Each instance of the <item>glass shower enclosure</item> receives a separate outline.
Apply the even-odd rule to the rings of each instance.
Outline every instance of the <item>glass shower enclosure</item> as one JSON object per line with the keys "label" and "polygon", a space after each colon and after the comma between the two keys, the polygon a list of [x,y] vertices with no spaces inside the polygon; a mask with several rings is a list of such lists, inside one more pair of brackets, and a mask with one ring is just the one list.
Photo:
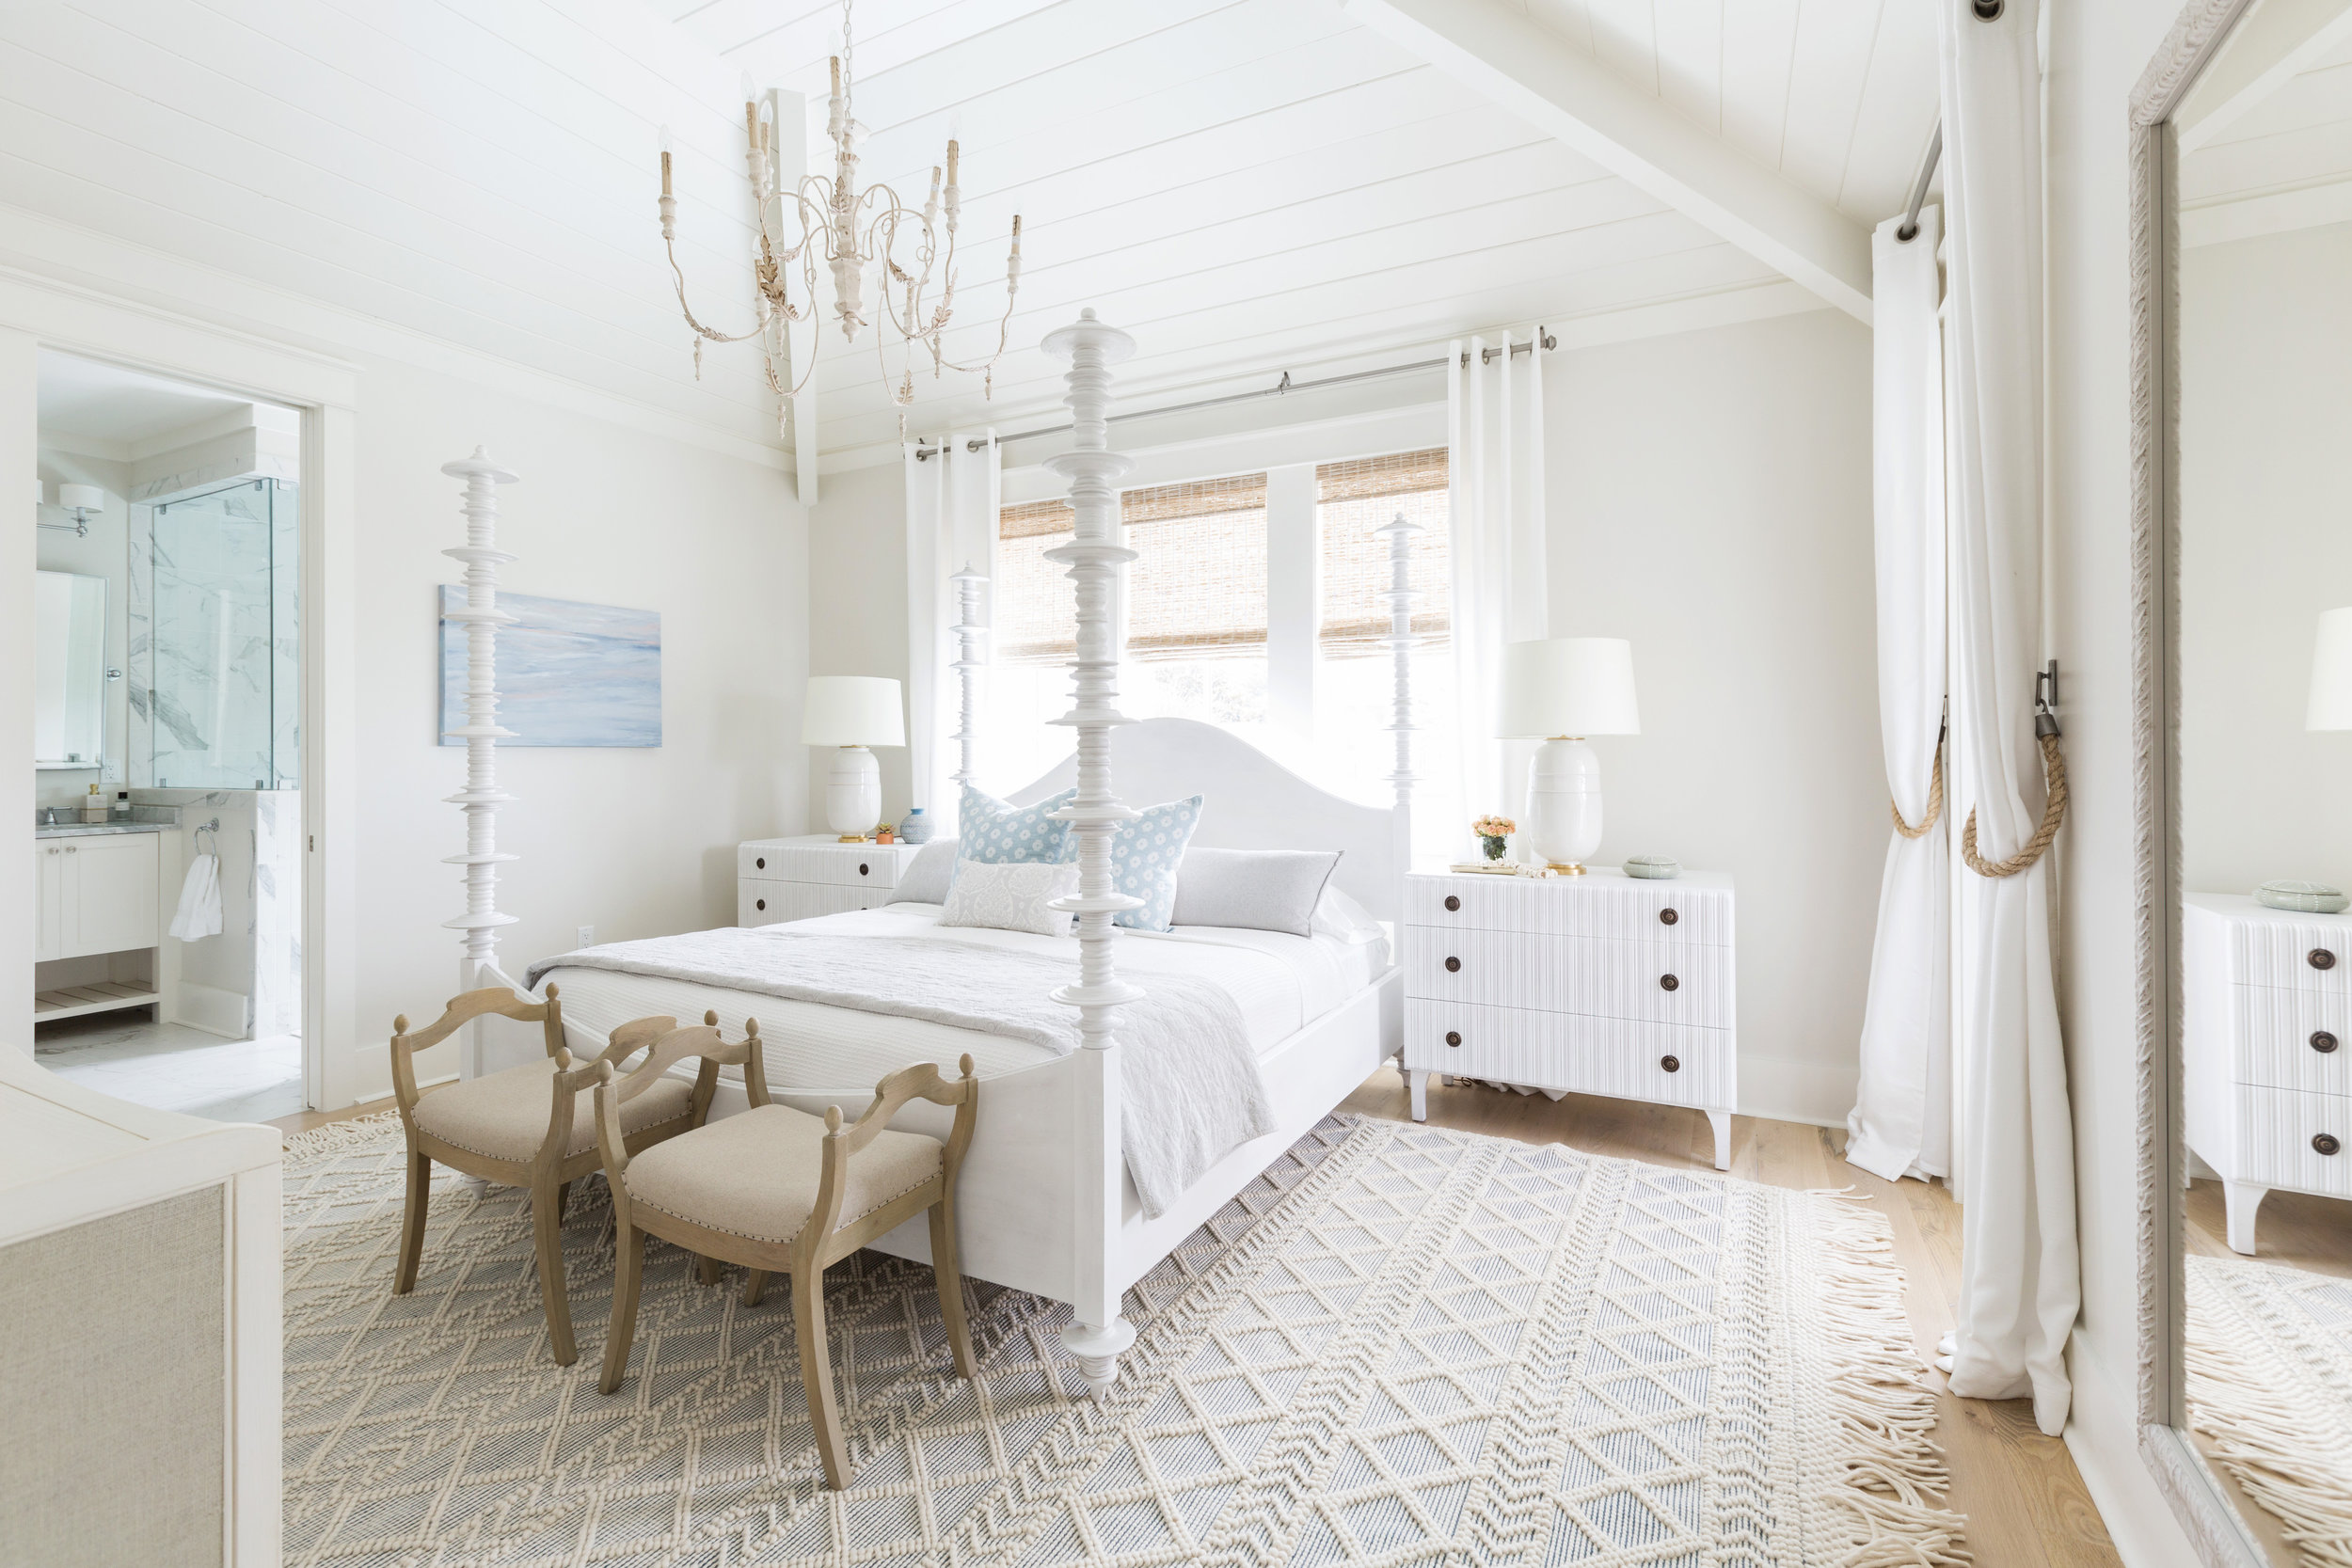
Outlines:
{"label": "glass shower enclosure", "polygon": [[249,479],[147,508],[133,507],[129,569],[130,752],[132,784],[141,786],[225,790],[293,789],[299,783],[298,485],[279,479]]}

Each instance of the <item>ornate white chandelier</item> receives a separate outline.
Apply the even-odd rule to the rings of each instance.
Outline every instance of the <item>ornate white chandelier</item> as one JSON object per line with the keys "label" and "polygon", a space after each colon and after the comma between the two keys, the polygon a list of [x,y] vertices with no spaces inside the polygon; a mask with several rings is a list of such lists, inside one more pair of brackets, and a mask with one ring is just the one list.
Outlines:
{"label": "ornate white chandelier", "polygon": [[[984,362],[964,365],[947,356],[944,339],[954,315],[958,284],[956,247],[961,208],[959,141],[947,140],[944,168],[932,166],[930,193],[920,211],[908,207],[888,184],[858,188],[856,142],[863,129],[853,118],[853,53],[850,0],[844,0],[840,53],[833,57],[827,134],[835,148],[833,176],[806,175],[787,193],[777,185],[772,108],[761,103],[745,76],[747,162],[756,203],[758,234],[753,261],[759,323],[747,333],[727,334],[702,324],[691,308],[675,251],[675,212],[668,130],[661,132],[660,223],[682,313],[692,333],[698,379],[704,342],[759,342],[768,387],[779,397],[778,433],[814,369],[822,330],[812,333],[806,362],[794,371],[787,345],[788,324],[817,319],[817,274],[820,258],[832,274],[834,313],[844,342],[852,342],[870,323],[865,301],[869,273],[885,324],[897,334],[899,364],[893,370],[888,335],[878,326],[872,336],[883,384],[901,411],[914,400],[915,369],[926,351],[935,380],[948,369],[984,376],[984,395],[993,391],[993,372],[1005,348],[1021,267],[1021,215],[1013,216],[998,342]],[[797,304],[787,285],[796,264],[804,286]],[[796,219],[799,239],[787,248],[780,242]],[[901,239],[911,253],[900,260]]]}

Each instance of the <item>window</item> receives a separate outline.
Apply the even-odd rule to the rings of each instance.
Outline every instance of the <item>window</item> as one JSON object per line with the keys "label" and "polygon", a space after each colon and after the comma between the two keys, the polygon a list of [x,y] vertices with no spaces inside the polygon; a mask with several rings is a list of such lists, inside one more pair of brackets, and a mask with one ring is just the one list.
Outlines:
{"label": "window", "polygon": [[1394,764],[1393,671],[1390,649],[1381,644],[1392,626],[1386,593],[1392,582],[1389,538],[1375,531],[1400,515],[1423,530],[1412,537],[1408,580],[1418,594],[1412,610],[1414,738],[1417,848],[1441,852],[1451,837],[1437,837],[1458,813],[1452,809],[1453,756],[1456,746],[1450,619],[1448,452],[1443,447],[1318,466],[1316,472],[1316,517],[1322,581],[1313,710],[1318,778],[1360,798],[1379,799]]}
{"label": "window", "polygon": [[1120,499],[1127,544],[1140,553],[1127,577],[1122,706],[1132,717],[1179,716],[1232,727],[1262,725],[1267,715],[1267,476],[1257,474],[1129,490]]}
{"label": "window", "polygon": [[1399,515],[1423,529],[1412,541],[1410,583],[1418,592],[1411,625],[1420,651],[1449,645],[1450,581],[1448,571],[1448,453],[1440,448],[1319,466],[1316,471],[1317,524],[1321,539],[1322,609],[1318,641],[1326,658],[1345,658],[1387,652],[1376,643],[1391,633],[1391,610],[1382,594],[1391,584],[1390,540],[1375,531]]}
{"label": "window", "polygon": [[[1187,716],[1237,731],[1325,787],[1368,802],[1387,800],[1394,752],[1389,603],[1389,540],[1374,531],[1401,513],[1424,530],[1412,540],[1415,721],[1418,823],[1450,822],[1454,744],[1446,450],[1442,447],[1336,463],[1220,478],[1131,489],[1120,497],[1126,543],[1139,552],[1125,579],[1120,708],[1131,717]],[[1008,787],[1036,777],[1069,752],[1069,731],[1049,725],[1069,709],[1075,621],[1071,582],[1044,552],[1073,538],[1075,515],[1064,500],[1005,506],[1000,513],[993,643],[983,739],[983,778]]]}

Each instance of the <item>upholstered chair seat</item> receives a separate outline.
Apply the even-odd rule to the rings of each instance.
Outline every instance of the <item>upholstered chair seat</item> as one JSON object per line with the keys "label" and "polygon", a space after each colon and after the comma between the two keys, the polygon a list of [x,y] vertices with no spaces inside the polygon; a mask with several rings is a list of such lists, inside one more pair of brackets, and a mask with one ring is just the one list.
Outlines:
{"label": "upholstered chair seat", "polygon": [[[794,1241],[817,1207],[823,1172],[826,1123],[818,1117],[781,1104],[772,1103],[707,1124],[694,1134],[656,1145],[630,1160],[624,1176],[629,1200],[726,1234],[778,1245]],[[837,1226],[848,1227],[931,1180],[941,1173],[944,1147],[941,1140],[918,1133],[884,1129],[849,1165]],[[629,1114],[640,1101],[621,1105],[622,1132],[630,1132]]]}
{"label": "upholstered chair seat", "polygon": [[[439,1020],[412,1036],[406,1017],[396,1018],[390,1050],[394,1092],[407,1144],[405,1216],[392,1291],[404,1295],[413,1289],[421,1266],[430,1208],[432,1167],[437,1161],[482,1180],[529,1189],[537,1273],[554,1361],[566,1366],[578,1359],[564,1280],[561,1222],[571,1183],[596,1169],[602,1161],[594,1092],[601,1068],[627,1059],[676,1029],[675,1018],[639,1019],[615,1027],[600,1055],[576,1067],[567,1046],[558,989],[550,984],[542,1002],[496,986],[467,992],[452,1000]],[[540,1024],[547,1058],[498,1072],[421,1090],[416,1081],[415,1057],[488,1015]],[[622,1113],[614,1133],[632,1152],[684,1132],[703,1122],[716,1089],[716,1068],[707,1068],[692,1085],[650,1078]]]}
{"label": "upholstered chair seat", "polygon": [[[841,1490],[851,1475],[832,1372],[823,1300],[823,1270],[901,1224],[926,1214],[943,1327],[959,1376],[976,1375],[957,1254],[954,1202],[957,1177],[975,1128],[978,1083],[970,1055],[961,1057],[960,1080],[945,1079],[934,1063],[906,1068],[881,1081],[863,1117],[846,1128],[838,1105],[819,1118],[771,1101],[755,1021],[739,1045],[723,1041],[715,1026],[676,1030],[655,1043],[644,1062],[621,1078],[611,1061],[598,1063],[596,1100],[598,1145],[613,1200],[617,1263],[600,1391],[616,1393],[628,1373],[648,1237],[660,1237],[701,1257],[704,1284],[716,1284],[721,1261],[746,1268],[743,1306],[756,1307],[771,1273],[789,1275],[803,1387],[828,1484]],[[700,1055],[707,1078],[720,1066],[740,1066],[750,1110],[639,1149],[628,1147],[627,1113],[678,1061]],[[894,1114],[915,1098],[955,1109],[946,1140],[888,1127]]]}
{"label": "upholstered chair seat", "polygon": [[[527,1162],[534,1158],[548,1140],[555,1062],[545,1058],[471,1080],[445,1085],[420,1097],[413,1114],[419,1129],[455,1148],[498,1160]],[[622,1108],[623,1134],[630,1135],[691,1115],[694,1085],[689,1082],[665,1077]],[[565,1157],[586,1153],[596,1147],[593,1086],[576,1092],[570,1134],[561,1153]]]}

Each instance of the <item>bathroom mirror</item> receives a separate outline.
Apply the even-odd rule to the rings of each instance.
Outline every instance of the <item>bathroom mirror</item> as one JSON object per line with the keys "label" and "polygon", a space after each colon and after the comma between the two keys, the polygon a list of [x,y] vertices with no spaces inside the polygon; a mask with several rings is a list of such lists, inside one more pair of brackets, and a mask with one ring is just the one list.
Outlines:
{"label": "bathroom mirror", "polygon": [[105,723],[105,645],[108,584],[103,578],[40,570],[36,574],[35,765],[38,768],[98,768],[103,763]]}
{"label": "bathroom mirror", "polygon": [[2343,517],[2352,404],[2352,19],[2345,5],[2196,0],[2137,95],[2136,297],[2149,334],[2136,346],[2142,613],[2142,759],[2161,787],[2141,797],[2142,885],[2157,923],[2141,948],[2144,1072],[2143,1449],[2208,1563],[2294,1568],[2352,1555],[2352,534]]}

